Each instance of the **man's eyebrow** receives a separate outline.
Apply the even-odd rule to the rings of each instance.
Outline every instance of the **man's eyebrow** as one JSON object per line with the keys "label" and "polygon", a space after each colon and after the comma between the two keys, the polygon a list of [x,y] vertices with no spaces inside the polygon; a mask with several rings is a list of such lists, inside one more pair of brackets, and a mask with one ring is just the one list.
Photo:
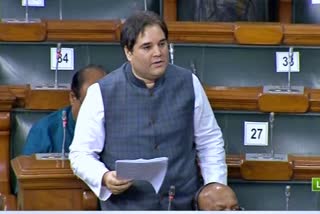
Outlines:
{"label": "man's eyebrow", "polygon": [[142,43],[139,47],[141,47],[151,45],[151,42],[144,42],[146,43]]}
{"label": "man's eyebrow", "polygon": [[165,38],[162,39],[158,42],[163,42],[168,40]]}
{"label": "man's eyebrow", "polygon": [[[146,43],[142,43],[139,47],[148,46],[146,45],[150,45],[153,43],[151,42],[144,42]],[[167,40],[168,39],[164,38],[160,40],[159,43],[167,41]]]}

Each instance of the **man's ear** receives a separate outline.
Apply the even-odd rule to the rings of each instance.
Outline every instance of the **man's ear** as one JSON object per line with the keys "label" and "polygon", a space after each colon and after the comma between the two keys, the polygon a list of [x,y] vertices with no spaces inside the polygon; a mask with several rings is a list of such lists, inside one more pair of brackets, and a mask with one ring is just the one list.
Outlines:
{"label": "man's ear", "polygon": [[128,50],[130,49],[127,48],[127,46],[125,46],[124,49],[125,54],[128,61],[131,61],[132,57],[132,52]]}
{"label": "man's ear", "polygon": [[73,91],[70,91],[69,96],[69,101],[72,106],[77,99]]}

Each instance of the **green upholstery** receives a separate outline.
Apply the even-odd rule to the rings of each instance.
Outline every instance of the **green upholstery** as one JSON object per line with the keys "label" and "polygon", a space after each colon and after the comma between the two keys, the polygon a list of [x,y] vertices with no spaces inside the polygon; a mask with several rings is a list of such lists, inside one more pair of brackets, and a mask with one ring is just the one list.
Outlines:
{"label": "green upholstery", "polygon": [[[32,125],[41,118],[47,115],[53,111],[28,110],[22,109],[14,109],[11,113],[11,120],[10,143],[10,160],[22,154],[23,148],[25,142],[30,129],[31,129]],[[10,168],[10,177],[11,189],[12,193],[16,193],[16,178],[13,171],[11,167]]]}

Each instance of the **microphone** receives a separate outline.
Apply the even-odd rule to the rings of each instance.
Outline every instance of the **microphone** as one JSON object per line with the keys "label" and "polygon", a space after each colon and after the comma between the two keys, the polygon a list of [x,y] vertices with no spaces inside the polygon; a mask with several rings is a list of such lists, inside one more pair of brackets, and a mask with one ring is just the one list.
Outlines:
{"label": "microphone", "polygon": [[274,154],[273,139],[273,135],[274,121],[275,117],[274,119],[275,114],[274,112],[270,112],[269,118],[270,130],[270,139],[269,139],[271,150],[271,158],[274,158]]}
{"label": "microphone", "polygon": [[63,110],[62,113],[62,120],[63,134],[62,145],[61,158],[64,159],[65,157],[65,149],[66,133],[67,119],[67,115],[66,110]]}
{"label": "microphone", "polygon": [[56,53],[56,60],[55,75],[55,80],[54,87],[57,88],[58,88],[58,71],[59,61],[60,63],[59,59],[60,61],[62,56],[61,49],[61,43],[59,43],[57,44]]}
{"label": "microphone", "polygon": [[174,64],[174,50],[173,43],[170,43],[169,46],[170,60],[171,64]]}
{"label": "microphone", "polygon": [[64,109],[62,112],[62,120],[63,128],[66,128],[67,122],[67,117],[66,112]]}
{"label": "microphone", "polygon": [[171,185],[169,190],[168,199],[168,210],[171,210],[173,199],[174,201],[175,193],[175,186],[173,185]]}
{"label": "microphone", "polygon": [[293,54],[293,47],[290,47],[289,49],[289,53],[288,54],[290,58],[290,62],[291,61]]}
{"label": "microphone", "polygon": [[[270,112],[269,121],[271,123],[275,122],[274,121],[274,117],[275,113],[274,112]],[[273,125],[273,124],[272,123],[272,125]]]}
{"label": "microphone", "polygon": [[288,184],[285,188],[286,203],[286,210],[289,210],[289,201],[291,193],[291,186],[289,185]]}
{"label": "microphone", "polygon": [[56,56],[58,62],[58,59],[62,57],[61,50],[61,43],[58,43],[57,45],[56,52]]}
{"label": "microphone", "polygon": [[288,92],[291,92],[291,67],[293,64],[293,47],[290,47],[289,49],[288,56],[289,60],[288,58],[289,65],[288,63],[288,84],[287,88]]}

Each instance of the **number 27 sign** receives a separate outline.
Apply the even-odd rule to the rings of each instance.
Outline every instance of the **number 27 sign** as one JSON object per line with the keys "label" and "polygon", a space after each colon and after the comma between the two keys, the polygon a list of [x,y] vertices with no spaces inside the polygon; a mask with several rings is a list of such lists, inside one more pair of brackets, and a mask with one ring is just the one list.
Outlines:
{"label": "number 27 sign", "polygon": [[268,122],[249,122],[245,121],[244,124],[244,145],[259,146],[267,146],[268,144]]}

